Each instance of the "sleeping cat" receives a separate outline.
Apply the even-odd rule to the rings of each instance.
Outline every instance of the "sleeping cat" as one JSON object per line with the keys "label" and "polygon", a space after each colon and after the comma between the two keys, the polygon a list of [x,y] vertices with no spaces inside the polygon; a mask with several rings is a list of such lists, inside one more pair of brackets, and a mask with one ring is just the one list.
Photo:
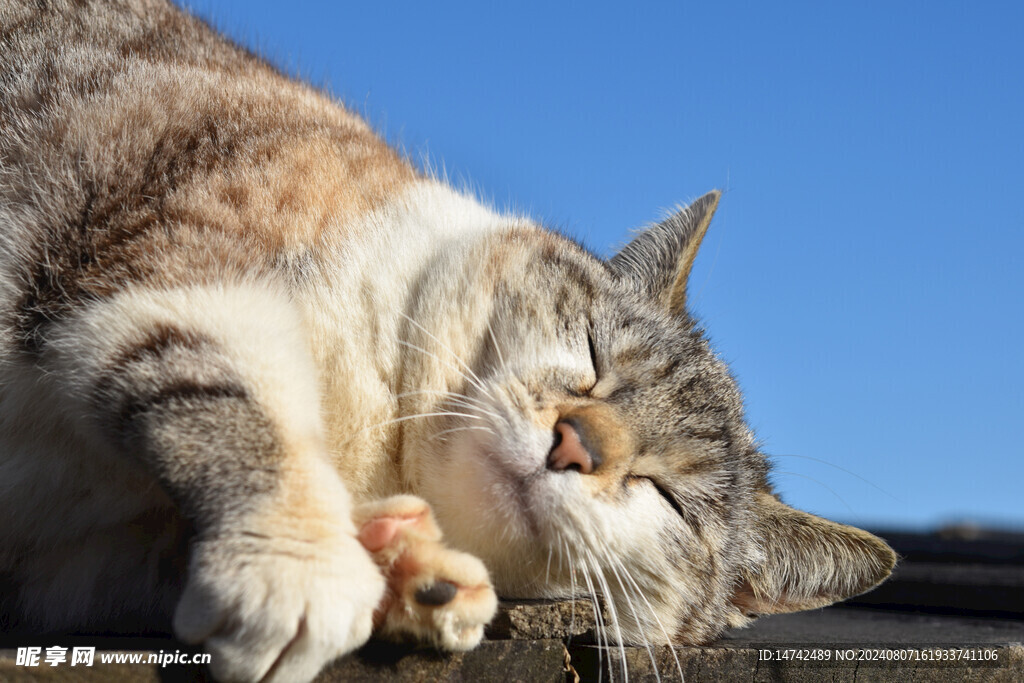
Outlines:
{"label": "sleeping cat", "polygon": [[412,167],[342,105],[281,73],[163,0],[0,0],[0,566],[4,630],[169,632],[210,651],[214,675],[224,680],[300,681],[377,634],[420,639],[454,651],[475,646],[500,596],[601,595],[610,616],[602,631],[611,642],[702,643],[759,615],[819,607],[869,589],[888,576],[896,557],[871,534],[794,510],[771,493],[767,464],[743,418],[740,392],[686,308],[686,279],[720,197],[715,191],[638,236],[608,262],[523,216],[499,214]]}

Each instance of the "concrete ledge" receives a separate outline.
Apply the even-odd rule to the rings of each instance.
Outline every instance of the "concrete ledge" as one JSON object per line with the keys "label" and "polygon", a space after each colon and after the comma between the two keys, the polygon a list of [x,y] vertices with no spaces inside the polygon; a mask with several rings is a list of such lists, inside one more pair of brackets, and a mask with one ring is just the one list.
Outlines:
{"label": "concrete ledge", "polygon": [[[603,680],[624,680],[622,661],[626,662],[630,681],[749,681],[757,683],[780,681],[802,682],[807,681],[921,681],[1019,682],[1024,679],[1024,648],[1018,644],[990,648],[998,658],[998,664],[966,664],[961,662],[883,661],[859,659],[876,650],[865,650],[860,647],[845,648],[853,657],[845,662],[789,659],[770,661],[762,660],[758,649],[725,647],[677,648],[659,647],[649,652],[642,648],[627,648],[623,653],[615,649],[601,651],[591,646],[574,646],[569,648],[571,664],[581,681],[597,681],[599,677]],[[814,652],[808,649],[793,648],[793,657]],[[824,646],[822,652],[836,652],[834,646]],[[780,654],[779,645],[769,652]]]}
{"label": "concrete ledge", "polygon": [[[818,611],[764,618],[749,629],[731,631],[710,647],[598,647],[595,642],[593,609],[587,600],[559,602],[528,601],[504,603],[482,646],[468,653],[442,654],[425,648],[373,642],[354,654],[334,662],[318,678],[318,683],[340,683],[344,681],[572,681],[623,680],[623,662],[632,681],[823,681],[1024,681],[1024,623],[1013,619],[983,619],[835,607]],[[100,664],[98,653],[94,666],[17,666],[15,649],[0,650],[0,683],[72,681],[144,683],[207,680],[203,667],[189,665],[129,664]],[[96,646],[98,651],[143,654],[181,651],[196,652],[171,639],[118,639],[81,636],[58,636],[14,642],[7,638],[0,641],[5,649],[28,645],[41,646]],[[925,654],[938,646],[988,652],[996,661],[929,661],[918,654],[916,662],[863,658],[881,649]],[[839,651],[854,653],[848,661],[836,661]],[[827,649],[829,660],[821,661]]]}
{"label": "concrete ledge", "polygon": [[[997,665],[949,662],[850,661],[845,663],[789,660],[762,661],[758,649],[743,647],[669,647],[608,649],[590,645],[565,645],[562,640],[550,639],[535,641],[491,641],[468,653],[447,655],[425,652],[388,652],[386,658],[380,657],[388,648],[347,657],[332,664],[318,678],[317,683],[340,683],[350,681],[410,682],[427,681],[507,681],[542,682],[623,680],[623,661],[632,681],[794,681],[989,681],[1010,683],[1024,680],[1024,646],[1006,645],[991,648],[998,657]],[[167,683],[208,680],[202,667],[137,664],[113,664],[84,667],[16,666],[12,651],[0,655],[0,681],[7,683],[52,683],[60,681],[90,683]]]}

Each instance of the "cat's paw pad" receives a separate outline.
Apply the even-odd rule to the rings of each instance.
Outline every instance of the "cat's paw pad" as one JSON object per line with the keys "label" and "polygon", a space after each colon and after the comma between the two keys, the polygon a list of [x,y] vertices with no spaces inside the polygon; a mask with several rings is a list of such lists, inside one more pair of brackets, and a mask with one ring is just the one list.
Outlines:
{"label": "cat's paw pad", "polygon": [[327,662],[362,645],[371,635],[374,611],[384,591],[384,580],[370,556],[352,535],[331,533],[311,540],[295,541],[273,535],[234,535],[199,541],[193,548],[188,583],[176,609],[174,625],[176,635],[186,642],[202,644],[211,657],[210,669],[217,680],[234,681],[290,682],[311,680]]}
{"label": "cat's paw pad", "polygon": [[400,496],[358,507],[354,515],[360,540],[380,566],[389,586],[375,616],[376,632],[385,637],[411,638],[431,643],[442,649],[456,651],[472,648],[481,640],[484,628],[496,611],[497,599],[483,563],[473,556],[449,549],[442,544],[440,532],[426,502],[411,496]]}

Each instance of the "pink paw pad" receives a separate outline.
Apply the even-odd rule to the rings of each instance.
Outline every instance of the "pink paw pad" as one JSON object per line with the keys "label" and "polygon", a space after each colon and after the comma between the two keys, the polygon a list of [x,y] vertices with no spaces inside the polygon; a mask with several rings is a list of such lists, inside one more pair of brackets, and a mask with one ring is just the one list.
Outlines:
{"label": "pink paw pad", "polygon": [[414,524],[417,520],[413,518],[387,517],[379,517],[371,520],[362,526],[358,534],[358,539],[365,548],[372,553],[380,551],[393,543],[402,526]]}
{"label": "pink paw pad", "polygon": [[410,496],[400,496],[357,508],[354,518],[358,529],[358,539],[376,561],[387,581],[387,591],[375,614],[375,629],[379,635],[404,639],[410,637],[450,650],[464,650],[475,645],[482,636],[483,626],[493,617],[497,601],[485,567],[477,558],[445,547],[441,540],[441,535],[426,502]]}

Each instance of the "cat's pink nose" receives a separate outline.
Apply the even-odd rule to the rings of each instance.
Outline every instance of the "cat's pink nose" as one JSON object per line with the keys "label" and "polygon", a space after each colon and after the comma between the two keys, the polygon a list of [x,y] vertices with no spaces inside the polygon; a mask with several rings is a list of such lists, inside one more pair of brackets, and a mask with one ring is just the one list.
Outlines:
{"label": "cat's pink nose", "polygon": [[575,470],[583,474],[591,474],[595,468],[595,461],[585,446],[575,425],[571,421],[561,420],[555,424],[554,444],[550,452],[547,463],[548,468],[555,471]]}

